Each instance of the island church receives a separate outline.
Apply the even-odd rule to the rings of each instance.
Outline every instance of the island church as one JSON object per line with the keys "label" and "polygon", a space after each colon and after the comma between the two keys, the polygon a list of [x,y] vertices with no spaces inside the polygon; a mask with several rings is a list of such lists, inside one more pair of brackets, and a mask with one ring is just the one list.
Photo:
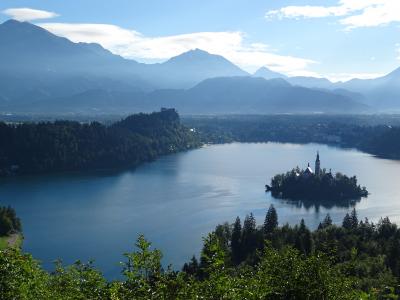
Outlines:
{"label": "island church", "polygon": [[317,152],[317,154],[315,164],[315,173],[310,166],[309,162],[308,165],[304,172],[305,177],[313,174],[318,175],[321,173],[320,160],[319,156],[319,152]]}

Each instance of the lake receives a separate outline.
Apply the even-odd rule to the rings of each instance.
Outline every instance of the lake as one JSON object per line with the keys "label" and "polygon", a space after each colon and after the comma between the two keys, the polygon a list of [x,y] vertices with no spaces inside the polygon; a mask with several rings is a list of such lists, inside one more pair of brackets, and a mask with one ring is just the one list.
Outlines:
{"label": "lake", "polygon": [[218,224],[226,221],[233,222],[237,215],[243,218],[251,212],[255,214],[258,224],[262,224],[266,211],[271,203],[277,208],[280,223],[296,224],[303,218],[308,226],[315,228],[329,211],[334,223],[340,223],[345,215],[353,207],[345,206],[328,207],[307,205],[274,199],[264,192],[264,186],[275,174],[284,172],[296,166],[306,167],[308,162],[314,167],[316,151],[320,152],[322,168],[332,168],[333,172],[340,171],[348,175],[357,175],[360,184],[366,186],[372,195],[355,204],[361,218],[367,217],[375,223],[382,216],[389,216],[391,220],[400,223],[400,161],[380,159],[356,150],[347,150],[315,144],[304,145],[271,143],[249,144],[230,144],[210,146],[187,152],[164,157],[154,162],[145,164],[131,171],[62,174],[1,179],[0,184],[0,204],[13,206],[22,220],[25,239],[24,249],[40,260],[47,269],[51,269],[53,260],[60,258],[67,264],[79,259],[85,261],[92,259],[109,279],[119,277],[121,269],[119,262],[123,260],[123,252],[131,251],[138,234],[143,233],[155,246],[163,251],[165,264],[172,263],[175,268],[179,268],[194,254],[198,254],[202,245],[202,238]]}

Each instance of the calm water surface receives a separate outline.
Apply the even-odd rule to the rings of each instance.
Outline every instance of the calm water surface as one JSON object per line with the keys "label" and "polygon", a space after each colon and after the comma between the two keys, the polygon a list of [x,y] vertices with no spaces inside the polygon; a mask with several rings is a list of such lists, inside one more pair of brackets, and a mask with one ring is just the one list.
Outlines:
{"label": "calm water surface", "polygon": [[302,145],[269,143],[264,144],[234,144],[211,146],[162,158],[152,163],[146,164],[132,171],[116,173],[85,173],[4,179],[0,181],[0,204],[12,205],[22,219],[25,237],[24,248],[44,263],[45,268],[51,268],[53,259],[61,258],[67,264],[79,259],[84,260],[92,259],[108,278],[117,278],[121,269],[118,263],[123,260],[122,253],[132,250],[137,234],[142,233],[163,251],[165,264],[172,263],[177,269],[194,254],[198,254],[202,244],[202,237],[220,223],[226,221],[233,222],[236,216],[243,217],[253,211],[260,225],[271,202],[277,207],[280,223],[297,224],[303,217],[309,227],[316,227],[328,211],[337,224],[352,207],[316,207],[274,199],[264,192],[264,185],[272,176],[298,166],[305,167],[309,161],[313,167],[316,151],[320,151],[322,167],[350,175],[357,175],[360,184],[367,186],[372,195],[355,204],[360,216],[377,222],[381,216],[388,216],[394,221],[400,224],[400,161],[380,159],[355,150],[344,150],[316,144]]}

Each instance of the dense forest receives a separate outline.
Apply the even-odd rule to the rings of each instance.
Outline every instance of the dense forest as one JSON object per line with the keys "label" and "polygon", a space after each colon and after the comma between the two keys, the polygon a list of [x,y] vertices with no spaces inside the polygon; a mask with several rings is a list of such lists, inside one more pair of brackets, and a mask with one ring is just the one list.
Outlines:
{"label": "dense forest", "polygon": [[13,247],[0,251],[0,295],[5,299],[186,299],[351,299],[398,299],[400,291],[399,285],[400,273],[400,229],[387,218],[381,219],[378,224],[371,223],[367,219],[360,221],[355,210],[346,215],[341,226],[334,225],[328,214],[316,230],[310,231],[302,219],[299,225],[291,226],[287,224],[279,226],[277,212],[272,205],[266,213],[264,224],[258,227],[252,214],[245,217],[243,224],[238,216],[234,223],[218,225],[215,230],[205,237],[199,261],[195,256],[183,266],[182,271],[176,271],[171,267],[163,268],[161,263],[162,251],[152,248],[150,243],[141,234],[137,240],[135,251],[124,254],[125,259],[120,268],[124,279],[108,282],[92,262],[84,263],[78,261],[70,266],[65,266],[60,262],[55,262],[55,270],[50,273],[43,270],[40,265],[31,255]]}
{"label": "dense forest", "polygon": [[20,232],[22,228],[21,223],[19,219],[16,215],[16,213],[14,209],[10,207],[4,207],[0,206],[0,237],[5,236],[11,233],[16,232]]}
{"label": "dense forest", "polygon": [[334,175],[324,169],[318,175],[310,174],[299,168],[297,168],[283,174],[275,175],[271,180],[271,185],[266,188],[276,198],[299,200],[316,200],[321,199],[328,200],[333,202],[338,201],[357,199],[368,196],[368,192],[365,187],[358,186],[356,176],[350,177],[338,172]]}
{"label": "dense forest", "polygon": [[398,116],[362,116],[318,115],[272,115],[266,116],[251,115],[247,116],[186,117],[183,122],[197,131],[205,143],[250,142],[276,142],[299,143],[318,143],[358,149],[382,157],[400,159],[400,124]]}
{"label": "dense forest", "polygon": [[84,123],[64,121],[12,124],[0,123],[0,175],[36,173],[55,171],[62,171],[130,167],[135,166],[142,162],[150,161],[161,155],[172,153],[197,147],[201,144],[195,134],[180,123],[180,117],[174,109],[162,109],[161,111],[149,114],[136,114],[107,126],[97,122]]}

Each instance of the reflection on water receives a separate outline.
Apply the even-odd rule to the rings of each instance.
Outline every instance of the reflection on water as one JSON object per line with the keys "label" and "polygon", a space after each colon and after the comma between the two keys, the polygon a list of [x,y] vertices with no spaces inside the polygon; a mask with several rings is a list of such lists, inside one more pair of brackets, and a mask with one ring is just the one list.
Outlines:
{"label": "reflection on water", "polygon": [[[159,248],[163,250],[165,263],[173,263],[175,267],[179,267],[201,248],[202,237],[220,223],[227,221],[233,222],[236,216],[243,217],[253,211],[260,225],[263,221],[266,211],[271,203],[277,208],[280,223],[297,224],[302,217],[308,226],[316,227],[329,211],[334,222],[340,223],[344,215],[355,205],[360,215],[376,222],[381,216],[389,216],[393,221],[400,222],[400,192],[397,186],[400,173],[400,162],[376,158],[358,151],[338,149],[316,144],[302,145],[269,143],[265,144],[234,144],[213,146],[169,156],[127,172],[80,173],[6,179],[0,180],[0,203],[13,205],[22,219],[25,237],[24,248],[50,268],[52,259],[61,258],[68,264],[77,259],[86,260],[94,258],[98,267],[110,278],[118,276],[120,269],[118,263],[122,258],[122,253],[131,250],[138,234],[143,233]],[[308,162],[313,163],[317,150],[320,151],[322,167],[350,175],[357,175],[360,184],[366,186],[372,195],[356,203],[339,203],[334,206],[278,200],[265,193],[264,186],[275,174],[284,172],[296,166],[305,167]]]}
{"label": "reflection on water", "polygon": [[351,200],[345,199],[333,202],[331,201],[333,200],[325,200],[321,199],[316,201],[314,200],[299,200],[283,199],[279,200],[289,205],[293,205],[297,207],[299,209],[304,208],[309,211],[314,210],[315,212],[319,212],[321,208],[327,209],[344,208],[352,208],[356,206],[356,204],[360,202],[360,201],[365,198],[361,198],[357,199],[353,199]]}

